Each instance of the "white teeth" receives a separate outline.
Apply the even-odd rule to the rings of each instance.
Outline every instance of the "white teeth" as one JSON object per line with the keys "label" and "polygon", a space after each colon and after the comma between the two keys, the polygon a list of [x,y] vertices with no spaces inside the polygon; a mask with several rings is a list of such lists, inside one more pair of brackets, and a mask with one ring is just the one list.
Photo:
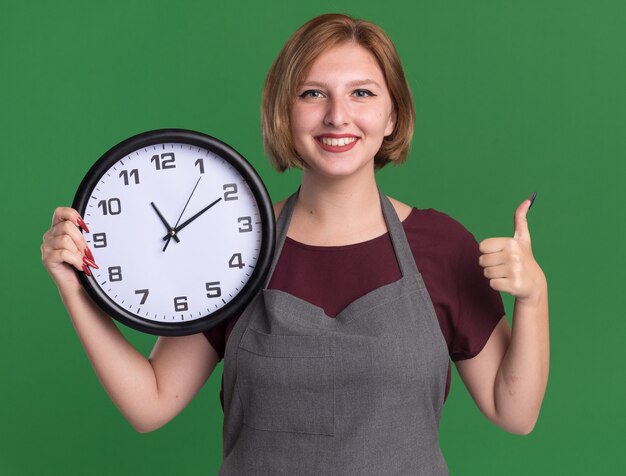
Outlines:
{"label": "white teeth", "polygon": [[357,139],[356,137],[334,138],[324,137],[320,137],[319,139],[321,143],[331,146],[344,146],[348,144],[350,144],[356,141]]}

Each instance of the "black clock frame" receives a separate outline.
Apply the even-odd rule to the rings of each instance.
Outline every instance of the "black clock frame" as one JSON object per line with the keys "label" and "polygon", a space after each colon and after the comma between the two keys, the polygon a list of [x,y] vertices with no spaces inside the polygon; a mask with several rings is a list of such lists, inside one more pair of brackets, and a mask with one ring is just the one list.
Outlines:
{"label": "black clock frame", "polygon": [[141,133],[125,140],[111,148],[96,161],[84,177],[75,195],[72,207],[84,216],[87,203],[102,175],[108,171],[112,165],[136,150],[160,143],[180,143],[193,145],[209,150],[225,160],[234,167],[245,180],[252,192],[258,205],[263,230],[260,253],[255,267],[250,278],[239,294],[221,308],[212,313],[190,321],[178,321],[169,323],[153,321],[136,315],[121,307],[107,296],[97,284],[94,277],[78,271],[76,273],[83,287],[92,299],[111,316],[120,322],[136,330],[150,334],[166,336],[182,336],[202,332],[241,313],[264,284],[273,259],[275,244],[275,218],[271,201],[266,188],[256,171],[246,159],[230,146],[211,136],[199,132],[183,129],[159,129]]}

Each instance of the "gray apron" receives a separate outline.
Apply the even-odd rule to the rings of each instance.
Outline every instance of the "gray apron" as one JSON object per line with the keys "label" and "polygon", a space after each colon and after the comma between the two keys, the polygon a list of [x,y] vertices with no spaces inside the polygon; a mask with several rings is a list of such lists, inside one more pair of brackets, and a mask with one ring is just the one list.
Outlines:
{"label": "gray apron", "polygon": [[334,318],[329,318],[322,309],[285,292],[267,288],[282,249],[297,198],[297,191],[287,202],[277,222],[277,241],[276,252],[265,287],[253,300],[236,323],[226,345],[224,361],[224,420],[223,463],[219,475],[252,475],[448,475],[448,470],[438,444],[438,429],[444,398],[449,355],[430,297],[415,263],[399,218],[386,196],[380,193],[382,209],[402,275],[401,279],[374,290],[352,302]]}

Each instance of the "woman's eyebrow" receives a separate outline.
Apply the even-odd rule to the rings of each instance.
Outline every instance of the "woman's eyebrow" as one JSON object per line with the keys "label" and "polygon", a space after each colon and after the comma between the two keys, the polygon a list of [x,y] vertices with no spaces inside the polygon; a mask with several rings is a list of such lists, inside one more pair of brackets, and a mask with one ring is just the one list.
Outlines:
{"label": "woman's eyebrow", "polygon": [[[359,80],[355,80],[351,81],[346,84],[349,88],[365,86],[370,85],[374,85],[382,89],[381,85],[373,79],[361,79]],[[318,87],[326,89],[330,88],[327,83],[319,81],[307,81],[303,83],[302,82],[301,87]]]}
{"label": "woman's eyebrow", "polygon": [[382,89],[382,87],[379,83],[372,79],[364,79],[362,80],[358,80],[352,81],[348,83],[348,86],[353,87],[365,86],[370,85],[374,85]]}

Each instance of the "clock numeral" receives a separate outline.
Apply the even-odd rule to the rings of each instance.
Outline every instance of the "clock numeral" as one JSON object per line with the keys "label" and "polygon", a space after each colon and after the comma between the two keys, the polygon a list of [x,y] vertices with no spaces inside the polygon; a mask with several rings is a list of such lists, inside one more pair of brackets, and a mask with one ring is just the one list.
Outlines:
{"label": "clock numeral", "polygon": [[139,178],[139,174],[138,169],[133,169],[129,172],[126,170],[122,170],[119,175],[119,177],[123,178],[124,182],[124,185],[129,185],[130,181],[129,179],[133,179],[133,180],[135,184],[139,184],[140,183]]}
{"label": "clock numeral", "polygon": [[209,298],[214,298],[221,297],[221,293],[220,282],[218,281],[216,282],[207,282],[206,285],[206,290],[208,291],[207,296]]}
{"label": "clock numeral", "polygon": [[252,226],[251,217],[247,216],[244,217],[239,217],[238,219],[238,223],[243,223],[243,225],[237,229],[240,233],[249,232],[253,231],[252,230]]}
{"label": "clock numeral", "polygon": [[109,280],[111,282],[122,281],[122,270],[120,266],[114,266],[108,268]]}
{"label": "clock numeral", "polygon": [[121,201],[117,198],[112,198],[108,200],[102,200],[98,203],[98,207],[103,209],[103,215],[117,215],[121,213]]}
{"label": "clock numeral", "polygon": [[237,184],[235,183],[230,183],[232,184],[227,184],[223,185],[223,190],[225,191],[224,196],[224,201],[227,201],[238,200],[237,193],[238,189],[237,188]]}
{"label": "clock numeral", "polygon": [[200,174],[204,174],[204,163],[202,158],[200,158],[195,161],[195,166],[199,167],[200,173]]}
{"label": "clock numeral", "polygon": [[185,296],[181,296],[179,297],[175,297],[174,300],[174,307],[176,312],[178,312],[187,311],[188,309],[187,297]]}
{"label": "clock numeral", "polygon": [[233,254],[228,263],[229,264],[229,268],[236,268],[240,269],[244,268],[245,264],[242,262],[242,258],[241,253],[237,253]]}
{"label": "clock numeral", "polygon": [[146,301],[149,294],[149,290],[147,289],[138,289],[140,290],[135,290],[135,294],[142,294],[142,299],[141,297],[140,305],[143,305]]}
{"label": "clock numeral", "polygon": [[151,162],[155,163],[156,170],[167,169],[172,169],[176,167],[175,160],[175,154],[170,152],[168,153],[156,154],[151,157]]}
{"label": "clock numeral", "polygon": [[94,233],[93,236],[93,244],[94,248],[103,248],[107,246],[107,240],[106,233]]}

